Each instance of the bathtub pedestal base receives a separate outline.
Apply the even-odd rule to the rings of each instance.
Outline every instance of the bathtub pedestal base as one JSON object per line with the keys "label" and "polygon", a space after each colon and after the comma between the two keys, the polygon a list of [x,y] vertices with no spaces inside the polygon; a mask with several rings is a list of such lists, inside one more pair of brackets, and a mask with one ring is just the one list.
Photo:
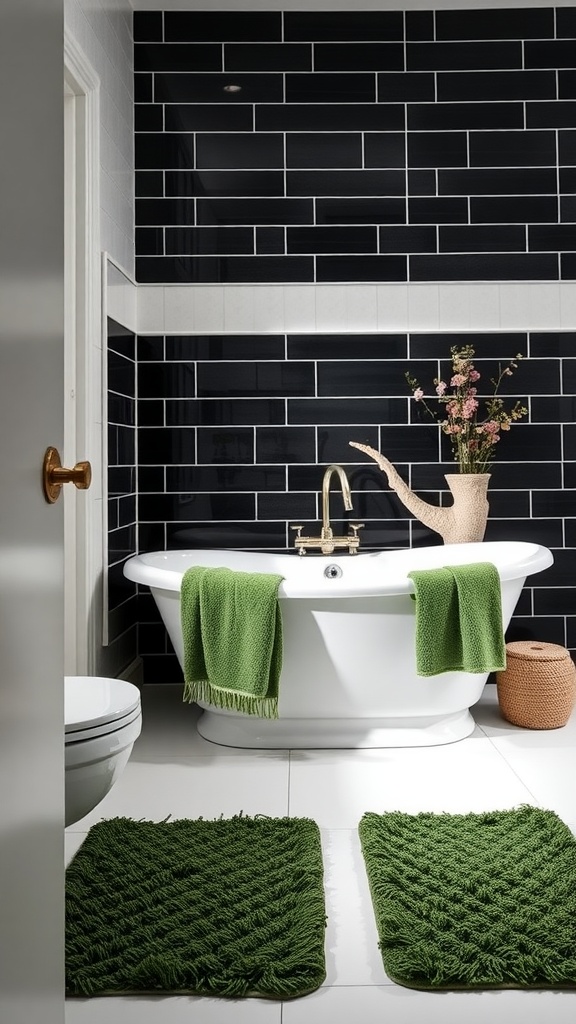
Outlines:
{"label": "bathtub pedestal base", "polygon": [[439,716],[381,719],[260,719],[205,707],[197,723],[198,732],[207,740],[225,746],[260,749],[347,749],[430,746],[445,744],[463,739],[473,731],[475,723],[468,709],[445,716]]}

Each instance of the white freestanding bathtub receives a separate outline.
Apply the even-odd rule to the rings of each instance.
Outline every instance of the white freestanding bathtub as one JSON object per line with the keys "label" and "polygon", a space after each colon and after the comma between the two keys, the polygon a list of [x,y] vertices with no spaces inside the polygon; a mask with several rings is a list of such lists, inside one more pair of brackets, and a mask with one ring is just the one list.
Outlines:
{"label": "white freestanding bathtub", "polygon": [[412,570],[487,561],[497,566],[501,582],[503,628],[507,627],[527,577],[550,566],[554,560],[548,548],[530,543],[501,541],[343,555],[305,555],[227,550],[177,550],[142,554],[127,560],[124,571],[128,578],[150,588],[182,666],[183,648],[180,620],[180,590],[183,571],[192,566],[228,567],[232,570],[281,574],[284,578],[278,591],[283,624],[283,662],[279,690],[279,718],[271,721],[205,705],[197,726],[200,734],[211,741],[230,746],[264,748],[318,748],[422,746],[452,742],[468,736],[475,726],[469,708],[479,700],[488,674],[449,672],[430,677],[416,675],[414,584],[406,575]]}

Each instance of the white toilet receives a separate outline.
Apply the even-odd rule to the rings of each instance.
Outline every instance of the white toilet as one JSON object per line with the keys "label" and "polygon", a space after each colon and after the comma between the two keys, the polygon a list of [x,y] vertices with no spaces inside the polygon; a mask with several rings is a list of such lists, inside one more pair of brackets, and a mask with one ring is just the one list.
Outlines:
{"label": "white toilet", "polygon": [[134,684],[120,679],[86,676],[67,676],[65,680],[65,825],[69,826],[84,817],[103,799],[121,774],[130,756],[133,745],[141,730],[141,709],[140,692]]}

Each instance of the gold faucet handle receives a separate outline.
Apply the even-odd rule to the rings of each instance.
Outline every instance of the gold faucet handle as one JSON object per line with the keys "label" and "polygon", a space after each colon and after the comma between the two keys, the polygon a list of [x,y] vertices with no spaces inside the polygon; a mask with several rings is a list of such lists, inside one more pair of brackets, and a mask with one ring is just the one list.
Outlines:
{"label": "gold faucet handle", "polygon": [[300,537],[302,529],[303,529],[303,524],[298,524],[296,525],[291,525],[290,528],[291,530],[298,531],[297,533],[297,537]]}
{"label": "gold faucet handle", "polygon": [[359,529],[364,527],[366,525],[363,523],[349,523],[349,528],[353,531],[353,535],[357,537],[358,535],[358,531]]}

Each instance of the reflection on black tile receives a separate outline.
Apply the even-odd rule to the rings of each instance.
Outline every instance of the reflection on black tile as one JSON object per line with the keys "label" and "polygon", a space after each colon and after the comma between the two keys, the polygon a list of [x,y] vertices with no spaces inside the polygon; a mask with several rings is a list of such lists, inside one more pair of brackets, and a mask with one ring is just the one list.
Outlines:
{"label": "reflection on black tile", "polygon": [[286,472],[283,466],[265,466],[214,465],[212,466],[166,466],[166,490],[180,492],[200,492],[204,491],[215,492],[279,491],[284,492],[286,484]]}
{"label": "reflection on black tile", "polygon": [[537,99],[556,99],[556,78],[554,70],[549,71],[493,71],[487,75],[484,71],[443,73],[438,73],[438,100],[442,102],[449,101],[477,101],[486,100],[491,101]]}
{"label": "reflection on black tile", "polygon": [[229,334],[223,335],[216,334],[212,335],[172,335],[166,337],[166,360],[228,360],[283,359],[285,354],[285,344],[284,335],[265,334],[265,335],[256,334],[250,335]]}
{"label": "reflection on black tile", "polygon": [[350,459],[353,452],[349,444],[350,440],[360,440],[374,448],[378,447],[378,426],[357,425],[352,424],[345,426],[323,425],[317,428],[317,440],[318,462],[323,463],[345,463]]}
{"label": "reflection on black tile", "polygon": [[312,67],[312,46],[287,44],[254,44],[249,44],[226,44],[224,48],[224,66],[226,71],[310,71]]}
{"label": "reflection on black tile", "polygon": [[[230,105],[263,102],[274,102],[278,103],[283,101],[283,77],[281,73],[266,73],[248,74],[241,72],[216,73],[206,74],[194,73],[159,73],[154,76],[154,98],[156,102],[167,103],[222,103]],[[240,85],[240,91],[230,92],[225,90],[228,85]]]}
{"label": "reflection on black tile", "polygon": [[316,443],[314,427],[280,427],[270,428],[262,427],[256,429],[256,462],[272,464],[279,463],[314,462],[316,457]]}
{"label": "reflection on black tile", "polygon": [[[319,361],[317,366],[318,382],[318,395],[322,397],[348,397],[393,396],[408,397],[408,386],[404,375],[406,366],[398,360],[392,359],[388,362],[381,360],[354,360]],[[416,362],[411,364],[410,369],[414,376],[420,378],[422,371],[428,371],[428,364],[420,364]]]}
{"label": "reflection on black tile", "polygon": [[286,523],[254,523],[228,522],[224,524],[216,522],[205,522],[176,527],[168,525],[166,529],[166,547],[170,549],[205,548],[237,548],[243,550],[259,550],[268,551],[276,549],[285,550],[287,537]]}
{"label": "reflection on black tile", "polygon": [[187,133],[163,133],[159,132],[139,134],[135,135],[135,165],[137,169],[193,168],[195,164],[194,149],[194,135]]}
{"label": "reflection on black tile", "polygon": [[405,199],[371,197],[346,199],[330,198],[320,198],[316,200],[316,224],[404,224],[406,220],[406,208]]}
{"label": "reflection on black tile", "polygon": [[[207,225],[214,224],[246,224],[253,225],[304,224],[313,222],[313,199],[270,199],[206,200],[198,199],[198,223]],[[171,221],[172,224],[180,221]]]}
{"label": "reflection on black tile", "polygon": [[[286,102],[291,103],[363,103],[375,101],[376,84],[374,73],[349,73],[342,75],[335,73],[324,73],[316,72],[312,74],[300,73],[286,73]],[[281,97],[270,95],[269,102],[278,102]]]}
{"label": "reflection on black tile", "polygon": [[254,250],[254,239],[253,230],[248,227],[201,227],[199,228],[166,228],[165,235],[165,250],[167,255],[217,255],[252,254]]}
{"label": "reflection on black tile", "polygon": [[461,103],[412,104],[408,105],[408,130],[413,131],[492,129],[522,129],[524,125],[524,106],[521,102],[515,103]]}
{"label": "reflection on black tile", "polygon": [[439,255],[415,255],[409,257],[410,271],[410,281],[465,280],[481,281],[486,280],[558,280],[558,267],[557,258],[552,254],[526,253],[513,253],[509,254],[491,253],[489,254]]}
{"label": "reflection on black tile", "polygon": [[134,425],[135,419],[135,403],[134,399],[115,394],[109,391],[108,394],[108,422],[125,425]]}
{"label": "reflection on black tile", "polygon": [[346,281],[355,282],[378,281],[407,281],[406,257],[402,255],[350,256],[328,256],[318,255],[316,259],[316,282],[333,282]]}
{"label": "reflection on black tile", "polygon": [[253,519],[255,514],[255,496],[244,494],[186,494],[141,495],[139,505],[139,517],[142,522],[154,522],[158,521],[173,522],[190,522],[211,519],[224,521],[228,519]]}
{"label": "reflection on black tile", "polygon": [[257,520],[292,520],[305,521],[314,520],[316,516],[316,501],[314,496],[309,494],[264,494],[257,495]]}
{"label": "reflection on black tile", "polygon": [[284,196],[284,172],[280,170],[263,170],[259,169],[243,170],[230,170],[224,171],[203,169],[199,171],[165,171],[165,193],[167,197],[184,196],[214,197],[221,196]]}
{"label": "reflection on black tile", "polygon": [[373,39],[392,40],[403,40],[403,24],[401,12],[374,12],[362,10],[348,11],[332,10],[327,12],[287,11],[283,14],[284,24],[284,36],[286,40],[299,41],[303,40],[366,41]]}
{"label": "reflection on black tile", "polygon": [[362,164],[362,136],[358,133],[347,134],[342,132],[332,134],[325,132],[320,135],[305,133],[300,134],[290,133],[286,135],[286,168],[360,168]]}
{"label": "reflection on black tile", "polygon": [[335,227],[326,226],[322,227],[287,227],[287,253],[376,253],[377,247],[377,230],[375,226]]}
{"label": "reflection on black tile", "polygon": [[108,531],[108,564],[110,565],[124,560],[128,557],[135,553],[136,547],[135,538],[136,532],[135,525]]}
{"label": "reflection on black tile", "polygon": [[253,130],[253,107],[247,103],[243,104],[237,102],[225,107],[222,103],[195,103],[167,104],[160,109],[164,109],[165,128],[167,132],[214,131],[229,131],[233,132]]}
{"label": "reflection on black tile", "polygon": [[286,187],[288,195],[299,196],[383,196],[403,196],[405,192],[405,176],[403,170],[353,170],[345,171],[329,170],[327,171],[288,171],[286,175]]}
{"label": "reflection on black tile", "polygon": [[[463,70],[470,69],[481,70],[518,69],[522,68],[522,43],[518,41],[499,41],[495,42],[408,42],[406,46],[407,71],[441,70]],[[487,24],[489,20],[484,14],[484,20]]]}
{"label": "reflection on black tile", "polygon": [[135,490],[135,467],[109,467],[107,476],[109,496],[128,494]]}
{"label": "reflection on black tile", "polygon": [[[268,398],[253,399],[210,399],[195,401],[194,406],[197,425],[248,425],[285,424],[285,408],[283,400]],[[172,415],[168,402],[167,416]]]}
{"label": "reflection on black tile", "polygon": [[403,127],[403,109],[396,103],[378,103],[344,103],[339,105],[334,103],[301,104],[297,103],[277,105],[272,103],[257,105],[255,109],[256,131],[319,131],[323,132],[336,131],[389,131]]}
{"label": "reflection on black tile", "polygon": [[310,359],[331,360],[354,359],[358,360],[377,359],[399,360],[407,357],[407,339],[405,334],[360,334],[356,333],[338,334],[327,334],[316,333],[308,334],[288,335],[288,359]]}
{"label": "reflection on black tile", "polygon": [[140,465],[158,465],[180,463],[186,464],[195,462],[196,452],[196,433],[194,428],[148,428],[144,427],[138,429],[138,456]]}
{"label": "reflection on black tile", "polygon": [[341,424],[408,423],[408,408],[407,399],[396,398],[324,399],[288,399],[288,423],[313,425],[328,424],[336,425]]}
{"label": "reflection on black tile", "polygon": [[282,283],[313,282],[313,257],[258,257],[254,256],[242,257],[187,257],[139,257],[136,261],[136,278],[138,282],[207,284],[216,283]]}
{"label": "reflection on black tile", "polygon": [[269,397],[314,395],[314,366],[312,362],[271,363],[239,363],[230,362],[218,364],[202,363],[198,365],[198,397],[227,397],[234,396],[257,397],[263,393]]}
{"label": "reflection on black tile", "polygon": [[206,42],[239,41],[254,42],[279,41],[282,36],[282,15],[278,12],[243,12],[227,11],[224,18],[219,11],[166,11],[164,15],[165,29],[165,40],[169,42],[188,40],[196,42]]}
{"label": "reflection on black tile", "polygon": [[507,540],[522,541],[539,544],[550,548],[562,546],[562,523],[561,519],[553,520],[538,520],[494,519],[488,518],[485,541]]}
{"label": "reflection on black tile", "polygon": [[[165,402],[165,421],[167,426],[193,426],[198,425],[200,421],[199,416],[198,401],[186,399],[170,399]],[[141,425],[150,425],[140,420]]]}
{"label": "reflection on black tile", "polygon": [[246,427],[233,429],[227,428],[215,427],[213,428],[198,428],[197,435],[198,462],[209,464],[231,463],[238,464],[254,462],[254,429]]}
{"label": "reflection on black tile", "polygon": [[[109,348],[108,355],[108,389],[116,393],[132,397],[135,395],[135,365],[133,361],[125,358],[118,353]],[[134,343],[133,338],[130,343],[133,347]]]}
{"label": "reflection on black tile", "polygon": [[151,361],[162,361],[164,358],[164,337],[156,337],[138,336],[137,341],[137,356],[138,362]]}
{"label": "reflection on black tile", "polygon": [[140,398],[195,398],[195,366],[191,363],[179,363],[173,362],[160,364],[154,363],[145,363],[139,366],[138,373],[138,392]]}
{"label": "reflection on black tile", "polygon": [[196,139],[197,163],[198,169],[207,168],[221,169],[262,168],[284,167],[283,150],[283,136],[279,133],[270,134],[258,133],[223,134],[212,133],[210,134],[197,134]]}
{"label": "reflection on black tile", "polygon": [[412,332],[410,336],[410,347],[409,354],[412,359],[426,359],[445,358],[449,353],[451,346],[460,348],[470,344],[475,350],[477,358],[503,360],[507,361],[518,352],[527,353],[527,335],[523,332],[472,332],[426,333]]}

